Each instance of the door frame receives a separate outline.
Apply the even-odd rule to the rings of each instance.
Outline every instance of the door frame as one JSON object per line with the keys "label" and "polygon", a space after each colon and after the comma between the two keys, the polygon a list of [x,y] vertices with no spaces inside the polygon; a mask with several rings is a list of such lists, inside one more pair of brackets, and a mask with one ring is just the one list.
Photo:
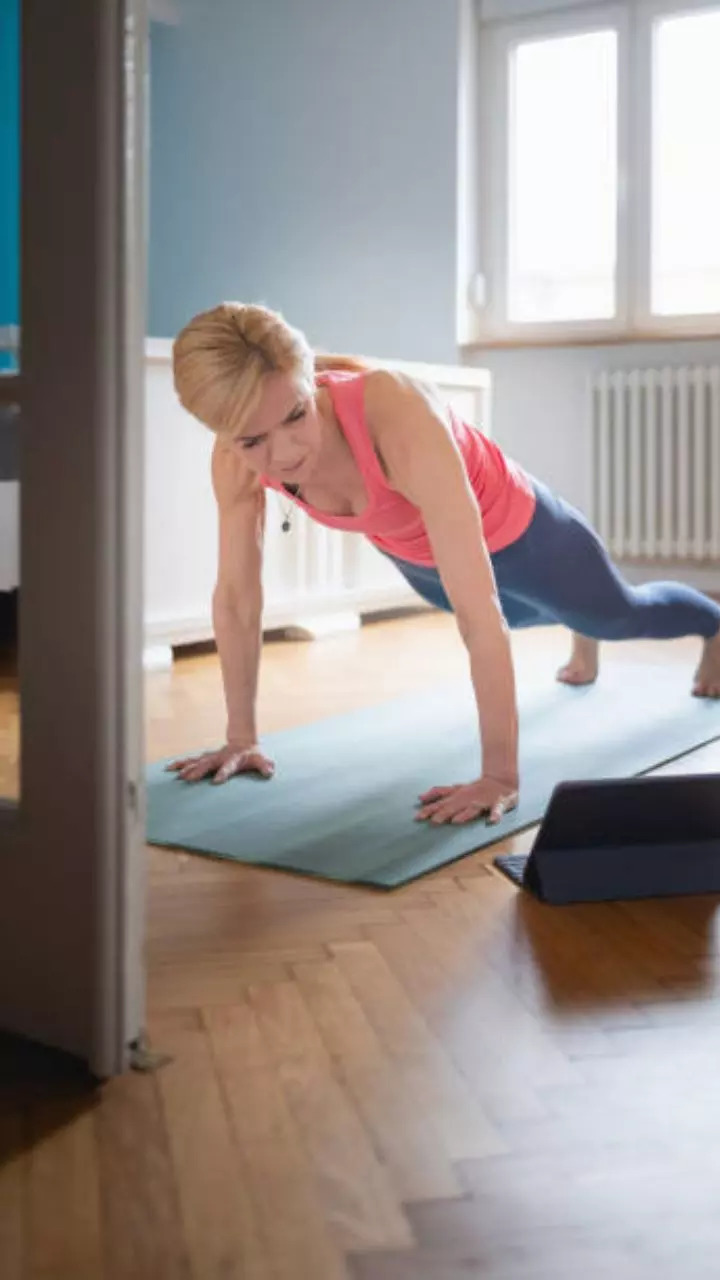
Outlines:
{"label": "door frame", "polygon": [[0,805],[0,1027],[68,1051],[84,1059],[99,1078],[125,1071],[144,1022],[144,849],[142,601],[146,173],[147,23],[146,0],[76,0],[55,10],[41,0],[23,0],[21,31],[21,360],[19,375],[0,379],[0,397],[21,406],[19,668],[21,695],[21,785],[19,803]]}

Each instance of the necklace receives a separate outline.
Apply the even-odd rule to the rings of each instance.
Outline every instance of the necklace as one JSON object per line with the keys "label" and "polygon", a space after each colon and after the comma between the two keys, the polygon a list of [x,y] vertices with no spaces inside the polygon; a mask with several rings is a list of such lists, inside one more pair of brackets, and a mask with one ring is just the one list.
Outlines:
{"label": "necklace", "polygon": [[[292,503],[288,508],[281,502],[281,506],[283,517],[281,528],[284,533],[290,532],[291,528],[291,523]],[[295,485],[284,485],[283,489],[297,497],[299,493],[299,486]]]}

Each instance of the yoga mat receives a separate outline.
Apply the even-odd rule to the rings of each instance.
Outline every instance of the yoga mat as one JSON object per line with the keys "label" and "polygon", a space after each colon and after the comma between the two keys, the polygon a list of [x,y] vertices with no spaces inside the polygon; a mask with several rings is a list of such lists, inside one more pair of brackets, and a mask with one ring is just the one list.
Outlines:
{"label": "yoga mat", "polygon": [[551,675],[519,687],[521,784],[520,806],[491,828],[482,819],[459,827],[414,822],[414,807],[418,794],[432,786],[472,780],[479,772],[478,728],[471,686],[466,681],[265,736],[265,749],[276,761],[277,774],[271,782],[246,774],[217,787],[209,782],[184,783],[157,761],[147,771],[148,842],[348,882],[393,888],[539,821],[555,784],[561,780],[621,777],[641,773],[720,736],[720,702],[690,696],[690,673],[683,664],[628,664],[607,662],[596,685],[575,689],[556,683]]}

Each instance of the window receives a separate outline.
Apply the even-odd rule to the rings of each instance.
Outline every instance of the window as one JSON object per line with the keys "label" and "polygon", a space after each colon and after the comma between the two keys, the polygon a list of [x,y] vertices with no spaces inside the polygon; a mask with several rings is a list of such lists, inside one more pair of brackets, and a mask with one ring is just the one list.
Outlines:
{"label": "window", "polygon": [[650,335],[662,333],[720,333],[720,0],[628,0],[591,9],[579,8],[480,29],[479,272],[475,282],[475,335],[478,341]]}
{"label": "window", "polygon": [[720,9],[664,19],[655,24],[653,49],[654,87],[653,141],[651,309],[661,315],[711,314],[720,312]]}
{"label": "window", "polygon": [[508,314],[511,321],[569,320],[612,316],[615,310],[616,218],[617,193],[616,34],[612,30],[520,44],[513,52],[510,69]]}

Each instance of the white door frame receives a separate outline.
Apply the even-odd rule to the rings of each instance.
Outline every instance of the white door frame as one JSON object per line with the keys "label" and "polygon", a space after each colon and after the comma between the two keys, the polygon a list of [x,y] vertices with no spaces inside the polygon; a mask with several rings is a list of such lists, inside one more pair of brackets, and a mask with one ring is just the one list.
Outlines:
{"label": "white door frame", "polygon": [[21,374],[0,379],[0,397],[21,407],[21,584],[20,588],[21,792],[19,804],[0,806],[0,1027],[77,1054],[100,1078],[124,1071],[143,1023],[144,841],[142,674],[143,347],[144,343],[147,17],[145,0],[76,0],[56,8],[42,0],[22,0],[21,217]]}

